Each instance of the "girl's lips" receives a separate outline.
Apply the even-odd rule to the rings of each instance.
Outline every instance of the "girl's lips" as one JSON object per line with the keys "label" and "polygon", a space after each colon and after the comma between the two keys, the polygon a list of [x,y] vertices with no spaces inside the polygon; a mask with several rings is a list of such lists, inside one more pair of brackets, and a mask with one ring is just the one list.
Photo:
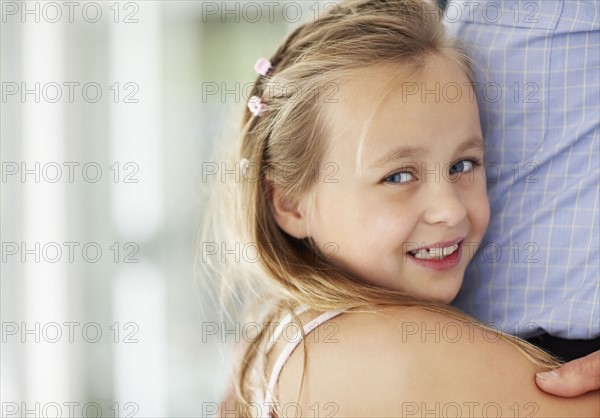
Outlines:
{"label": "girl's lips", "polygon": [[444,248],[456,244],[458,245],[458,249],[448,256],[441,258],[424,259],[415,257],[410,251],[407,254],[410,260],[422,267],[435,270],[448,270],[458,265],[462,257],[463,240],[459,241],[449,241],[445,243],[437,243],[431,246],[430,246],[420,248]]}
{"label": "girl's lips", "polygon": [[445,248],[450,246],[454,244],[458,244],[465,240],[465,236],[461,236],[463,237],[458,237],[452,240],[441,242],[437,242],[433,244],[429,245],[423,245],[419,247],[414,248],[411,248],[411,251],[417,251],[421,249],[441,248]]}

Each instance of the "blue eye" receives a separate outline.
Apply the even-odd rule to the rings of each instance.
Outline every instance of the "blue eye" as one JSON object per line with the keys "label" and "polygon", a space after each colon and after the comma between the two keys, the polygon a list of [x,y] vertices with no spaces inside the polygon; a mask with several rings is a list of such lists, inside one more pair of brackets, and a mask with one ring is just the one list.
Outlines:
{"label": "blue eye", "polygon": [[473,170],[474,166],[478,165],[477,162],[470,160],[461,160],[450,167],[450,174],[464,173]]}
{"label": "blue eye", "polygon": [[410,173],[405,171],[401,171],[393,174],[389,176],[384,179],[384,182],[389,183],[407,183],[414,180],[415,177]]}

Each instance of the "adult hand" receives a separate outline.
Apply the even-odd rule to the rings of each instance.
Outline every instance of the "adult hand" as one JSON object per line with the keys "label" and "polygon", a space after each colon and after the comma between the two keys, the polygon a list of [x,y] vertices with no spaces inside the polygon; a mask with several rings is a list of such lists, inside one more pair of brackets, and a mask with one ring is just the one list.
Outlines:
{"label": "adult hand", "polygon": [[536,374],[536,383],[541,390],[550,394],[565,397],[575,397],[583,394],[587,392],[600,389],[600,350],[588,355],[564,364],[558,369],[546,372],[541,372]]}

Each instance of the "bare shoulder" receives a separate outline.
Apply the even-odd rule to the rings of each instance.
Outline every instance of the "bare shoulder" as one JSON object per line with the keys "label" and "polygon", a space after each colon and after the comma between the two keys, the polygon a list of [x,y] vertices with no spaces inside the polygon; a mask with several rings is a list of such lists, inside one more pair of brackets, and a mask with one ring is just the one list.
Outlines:
{"label": "bare shoulder", "polygon": [[[471,324],[419,308],[394,307],[383,309],[377,313],[345,313],[325,323],[307,336],[305,351],[301,345],[293,353],[283,369],[278,384],[278,400],[280,408],[293,408],[294,414],[304,416],[492,416],[600,416],[598,392],[570,400],[544,394],[535,387],[534,375],[537,369],[516,349],[492,332],[486,332]],[[303,378],[302,371],[305,353],[307,361]]]}

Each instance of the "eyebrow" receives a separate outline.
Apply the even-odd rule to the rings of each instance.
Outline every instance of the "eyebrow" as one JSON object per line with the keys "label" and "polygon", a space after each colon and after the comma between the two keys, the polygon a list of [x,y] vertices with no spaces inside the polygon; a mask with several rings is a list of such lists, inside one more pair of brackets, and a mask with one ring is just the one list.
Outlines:
{"label": "eyebrow", "polygon": [[[391,162],[413,157],[424,154],[427,151],[422,147],[398,146],[387,153],[373,163],[369,168],[381,167]],[[482,138],[478,136],[469,138],[465,141],[457,148],[456,152],[461,153],[470,149],[476,149],[482,151],[485,149],[484,143]]]}

